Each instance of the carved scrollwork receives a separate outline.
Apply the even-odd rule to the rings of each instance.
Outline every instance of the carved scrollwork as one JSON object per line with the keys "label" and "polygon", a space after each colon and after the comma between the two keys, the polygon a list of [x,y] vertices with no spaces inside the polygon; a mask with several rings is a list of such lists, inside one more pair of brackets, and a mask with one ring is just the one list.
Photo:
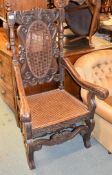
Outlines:
{"label": "carved scrollwork", "polygon": [[[42,84],[42,83],[51,81],[53,79],[57,81],[61,81],[60,80],[59,76],[54,76],[59,74],[58,69],[57,63],[60,56],[59,45],[59,41],[58,37],[60,30],[59,32],[58,24],[57,20],[59,20],[59,14],[60,14],[58,9],[49,9],[45,10],[39,9],[38,10],[34,9],[35,10],[20,12],[22,11],[17,11],[15,15],[15,22],[20,24],[20,25],[17,30],[17,33],[21,44],[19,47],[19,53],[21,66],[21,70],[23,81],[25,86],[28,86],[28,84],[33,85],[38,84],[36,83]],[[36,37],[39,41],[39,38],[44,35],[45,37],[45,32],[49,40],[46,45],[50,44],[50,40],[52,41],[51,45],[51,49],[50,47],[48,48],[50,55],[47,56],[48,52],[47,53],[46,47],[42,48],[41,48],[45,42],[45,38],[43,44],[41,45],[40,41],[38,46],[38,40],[35,46],[35,50],[34,48],[30,49],[35,45],[33,44],[28,46],[28,43],[33,41]],[[45,60],[46,58],[47,67],[43,66],[43,70],[40,64],[39,57],[40,56],[41,56],[40,58],[41,62],[43,58],[44,58],[44,64],[42,62],[42,65],[46,65],[45,64]],[[43,29],[39,29],[42,35],[38,34],[39,30],[38,25],[39,21],[43,21],[39,23],[43,23]],[[37,54],[42,54],[40,49],[43,49],[44,55],[45,56],[46,54],[47,58],[42,56]],[[28,37],[31,37],[31,32],[35,32],[32,35],[33,39],[28,40]],[[37,69],[39,65],[39,68],[41,67],[41,71],[40,73]],[[50,33],[50,35],[46,33],[47,31],[47,26]],[[37,66],[35,62],[32,66],[32,64],[33,60],[37,62]],[[37,26],[36,30],[33,29]],[[52,61],[49,60],[52,59]],[[32,24],[32,29],[31,27]]]}
{"label": "carved scrollwork", "polygon": [[[56,144],[60,144],[75,137],[76,135],[80,133],[80,134],[83,133],[85,137],[86,133],[87,135],[89,131],[89,129],[87,125],[81,125],[79,126],[74,126],[74,128],[68,128],[63,130],[59,130],[61,131],[54,133],[56,134],[51,134],[49,138],[47,139],[48,138],[40,139],[35,139],[33,143],[34,149],[37,150],[41,149],[43,145],[46,145],[51,146]],[[85,144],[86,142],[86,137],[85,139]]]}

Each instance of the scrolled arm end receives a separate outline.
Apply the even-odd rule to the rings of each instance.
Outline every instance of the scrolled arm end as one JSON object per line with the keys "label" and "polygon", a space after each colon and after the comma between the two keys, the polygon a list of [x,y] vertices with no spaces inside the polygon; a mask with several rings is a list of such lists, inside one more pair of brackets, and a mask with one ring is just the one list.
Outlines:
{"label": "scrolled arm end", "polygon": [[109,91],[105,88],[101,88],[103,87],[98,86],[98,93],[96,95],[99,99],[103,100],[108,97],[109,93]]}
{"label": "scrolled arm end", "polygon": [[83,80],[75,69],[71,62],[70,62],[68,58],[65,58],[64,60],[65,68],[69,73],[75,82],[76,81],[82,88],[92,92],[100,99],[103,100],[109,95],[109,91],[108,90],[104,88],[89,82]]}

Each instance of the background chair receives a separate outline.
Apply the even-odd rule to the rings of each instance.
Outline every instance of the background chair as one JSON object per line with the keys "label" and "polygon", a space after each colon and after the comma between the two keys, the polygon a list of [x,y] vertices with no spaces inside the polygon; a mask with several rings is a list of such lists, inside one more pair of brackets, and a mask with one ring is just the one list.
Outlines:
{"label": "background chair", "polygon": [[[35,168],[34,159],[34,151],[41,149],[43,145],[52,145],[62,143],[72,138],[79,133],[82,135],[85,147],[90,147],[90,139],[91,133],[94,127],[94,121],[93,119],[95,107],[94,102],[94,97],[96,93],[100,98],[104,98],[108,95],[106,90],[101,90],[96,87],[94,88],[90,85],[83,82],[78,78],[77,74],[73,69],[73,65],[70,64],[69,60],[64,59],[63,52],[63,26],[64,16],[63,1],[56,1],[55,6],[58,8],[50,9],[36,9],[29,11],[24,11],[8,12],[8,22],[10,29],[10,38],[11,48],[13,55],[13,63],[15,74],[15,80],[17,87],[15,90],[16,94],[15,101],[17,108],[18,120],[23,136],[29,165],[30,169]],[[84,104],[80,101],[64,90],[64,69],[66,69],[77,82],[82,86],[89,90],[89,93],[87,105]],[[45,84],[49,84],[51,82],[57,82],[58,88],[54,90],[46,91],[39,93],[33,95],[25,93],[26,88],[30,86],[37,86]],[[15,42],[16,41],[14,31],[15,30],[14,26],[16,23],[19,24],[17,31],[19,46],[19,52],[16,51]],[[83,125],[79,122],[83,121],[85,123]]]}
{"label": "background chair", "polygon": [[88,1],[84,0],[70,0],[68,5],[65,8],[65,20],[68,26],[74,34],[74,38],[71,39],[74,40],[78,40],[84,38],[86,38],[88,35],[89,45],[91,47],[95,46],[94,45],[92,42],[92,37],[97,30],[98,30],[99,24],[99,13],[101,5],[100,0],[93,1],[93,0]]}
{"label": "background chair", "polygon": [[[95,123],[95,127],[93,132],[93,136],[110,152],[112,153],[112,51],[111,49],[109,50],[101,50],[90,53],[83,56],[78,59],[74,65],[75,68],[79,74],[81,78],[85,81],[92,83],[92,85],[93,87],[97,85],[99,85],[102,89],[102,87],[108,89],[109,93],[109,96],[103,101],[97,98],[96,99],[96,106]],[[88,91],[81,89],[81,95],[84,102],[86,103],[87,99],[87,95]]]}
{"label": "background chair", "polygon": [[[99,13],[101,5],[101,4],[100,0],[94,0],[96,1],[91,0],[87,1],[88,0],[69,0],[71,1],[66,0],[65,3],[65,20],[66,24],[64,28],[64,29],[68,29],[68,28],[72,31],[74,35],[65,34],[65,37],[68,37],[70,41],[75,41],[79,40],[88,36],[89,44],[90,47],[94,47],[94,45],[92,42],[92,37],[97,30],[98,30],[99,24]],[[48,0],[48,8],[53,8],[55,7],[54,2],[54,0]]]}

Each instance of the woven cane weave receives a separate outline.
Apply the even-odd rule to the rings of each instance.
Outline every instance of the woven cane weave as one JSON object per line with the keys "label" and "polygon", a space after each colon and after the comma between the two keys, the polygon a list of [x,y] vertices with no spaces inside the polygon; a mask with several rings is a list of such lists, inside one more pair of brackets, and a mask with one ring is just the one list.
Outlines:
{"label": "woven cane weave", "polygon": [[43,93],[28,97],[28,101],[30,106],[32,119],[32,126],[34,129],[37,128],[41,128],[56,124],[61,122],[69,120],[75,117],[82,116],[88,113],[87,107],[78,100],[65,91],[63,90],[59,90],[59,89],[57,90],[51,90],[53,91]]}
{"label": "woven cane weave", "polygon": [[46,24],[43,22],[39,20],[35,21],[34,21],[29,28],[26,40],[26,52],[28,63],[30,70],[33,74],[34,76],[38,78],[42,78],[46,76],[48,72],[51,65],[52,57],[51,37],[49,30]]}

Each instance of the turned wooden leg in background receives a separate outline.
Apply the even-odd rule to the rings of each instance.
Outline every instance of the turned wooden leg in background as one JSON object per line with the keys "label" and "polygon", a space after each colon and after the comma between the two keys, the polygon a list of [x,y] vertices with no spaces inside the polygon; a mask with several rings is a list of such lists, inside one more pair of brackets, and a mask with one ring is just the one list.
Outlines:
{"label": "turned wooden leg in background", "polygon": [[93,49],[94,45],[92,42],[92,36],[94,33],[96,26],[97,28],[96,24],[99,25],[96,23],[96,19],[97,21],[99,17],[99,13],[101,5],[101,4],[100,0],[95,1],[97,0],[90,0],[90,3],[93,7],[93,15],[94,13],[93,18],[91,24],[89,35],[89,45],[91,49],[92,47]]}
{"label": "turned wooden leg in background", "polygon": [[112,152],[108,151],[108,154],[112,154]]}

